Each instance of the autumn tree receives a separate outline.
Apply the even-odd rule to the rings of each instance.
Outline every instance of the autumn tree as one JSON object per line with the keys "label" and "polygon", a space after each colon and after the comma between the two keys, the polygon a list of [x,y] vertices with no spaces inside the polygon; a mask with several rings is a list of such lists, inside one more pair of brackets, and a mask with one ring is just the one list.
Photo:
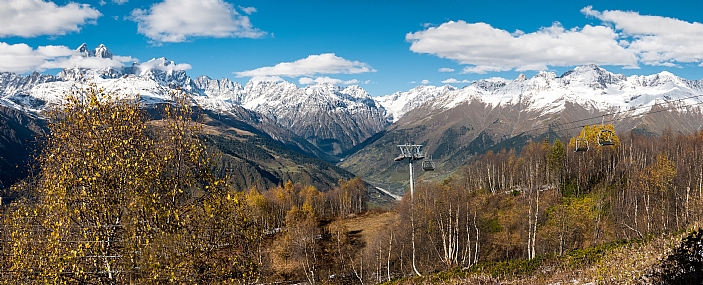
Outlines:
{"label": "autumn tree", "polygon": [[15,191],[29,193],[11,206],[17,210],[6,220],[5,229],[11,233],[10,243],[13,250],[10,269],[13,274],[11,280],[2,280],[13,284],[66,283],[90,284],[94,283],[115,284],[165,282],[232,282],[254,278],[256,271],[247,249],[260,233],[246,219],[247,207],[240,196],[222,180],[210,173],[211,158],[199,138],[197,124],[193,122],[187,95],[178,91],[173,94],[173,104],[163,105],[163,119],[154,123],[148,117],[139,96],[116,95],[90,85],[84,88],[74,88],[65,98],[65,102],[50,113],[50,134],[38,159],[40,172],[34,181]]}

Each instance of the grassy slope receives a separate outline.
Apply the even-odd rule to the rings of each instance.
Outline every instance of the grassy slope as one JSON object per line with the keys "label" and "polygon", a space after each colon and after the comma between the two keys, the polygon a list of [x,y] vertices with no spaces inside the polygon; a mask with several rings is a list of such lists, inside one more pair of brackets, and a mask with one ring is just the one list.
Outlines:
{"label": "grassy slope", "polygon": [[466,269],[456,268],[452,270],[419,277],[405,278],[385,283],[389,284],[650,284],[655,283],[652,275],[661,271],[664,261],[681,242],[688,233],[679,233],[658,237],[651,237],[645,240],[636,239],[605,244],[580,250],[574,250],[562,256],[540,256],[533,260],[518,259],[505,262],[482,263]]}

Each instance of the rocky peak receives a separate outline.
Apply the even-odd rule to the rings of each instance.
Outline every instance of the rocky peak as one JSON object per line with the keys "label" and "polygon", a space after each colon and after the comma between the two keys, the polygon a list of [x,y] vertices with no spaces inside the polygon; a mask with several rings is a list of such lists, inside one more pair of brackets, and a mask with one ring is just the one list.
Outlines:
{"label": "rocky peak", "polygon": [[88,48],[86,43],[82,43],[76,50],[76,52],[80,53],[83,57],[91,57],[95,56],[95,52],[92,50],[91,50]]}
{"label": "rocky peak", "polygon": [[113,55],[113,54],[104,44],[100,44],[98,47],[93,50],[88,48],[86,43],[83,43],[74,51],[78,52],[81,56],[86,57],[95,57],[112,59]]}
{"label": "rocky peak", "polygon": [[112,59],[113,55],[113,54],[104,44],[100,44],[95,50],[94,54],[96,57],[103,58],[107,58]]}
{"label": "rocky peak", "polygon": [[605,89],[610,84],[615,84],[627,79],[623,74],[614,74],[594,64],[589,64],[587,65],[577,67],[573,70],[567,71],[560,77],[567,82],[574,81],[583,83],[583,84],[595,89]]}
{"label": "rocky peak", "polygon": [[179,87],[183,87],[189,90],[191,81],[190,77],[186,74],[185,70],[180,69],[176,63],[165,58],[161,57],[162,58],[156,58],[140,64],[135,64],[132,68],[135,75],[157,81],[161,86]]}

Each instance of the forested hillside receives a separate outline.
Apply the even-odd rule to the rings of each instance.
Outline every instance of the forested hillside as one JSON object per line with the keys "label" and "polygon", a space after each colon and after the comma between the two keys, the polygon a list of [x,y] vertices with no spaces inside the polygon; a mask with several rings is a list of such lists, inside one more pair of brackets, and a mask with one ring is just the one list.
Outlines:
{"label": "forested hillside", "polygon": [[[412,275],[408,245],[412,230],[409,223],[410,215],[414,215],[416,241],[417,266],[421,272],[427,273],[454,268],[481,268],[488,262],[505,262],[519,260],[537,260],[531,266],[538,267],[546,256],[562,256],[576,250],[606,245],[614,242],[648,238],[678,232],[701,221],[703,217],[703,150],[703,133],[686,135],[667,133],[660,137],[645,137],[630,133],[614,138],[614,146],[599,146],[596,142],[601,126],[586,127],[581,136],[589,139],[590,149],[585,152],[574,152],[575,138],[569,144],[540,142],[532,142],[519,152],[503,150],[497,153],[489,152],[464,166],[460,172],[443,182],[418,183],[415,190],[415,212],[410,212],[409,199],[404,199],[398,207],[401,221],[396,228],[384,234],[385,239],[397,240],[396,244],[406,244],[405,252],[395,247],[394,255],[387,244],[378,244],[378,253],[375,257],[390,261],[376,268],[376,274],[387,277]],[[659,253],[642,253],[642,258],[631,262],[648,262],[666,255],[663,247]],[[674,274],[702,269],[694,267]]]}

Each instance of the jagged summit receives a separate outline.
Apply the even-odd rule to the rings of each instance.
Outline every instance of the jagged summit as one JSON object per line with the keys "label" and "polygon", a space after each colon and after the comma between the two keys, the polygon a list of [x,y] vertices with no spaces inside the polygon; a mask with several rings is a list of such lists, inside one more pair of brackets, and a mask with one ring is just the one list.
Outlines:
{"label": "jagged summit", "polygon": [[110,60],[113,56],[113,53],[103,44],[101,44],[93,50],[92,50],[88,48],[86,43],[82,43],[75,51],[79,53],[84,57],[89,57],[110,58]]}
{"label": "jagged summit", "polygon": [[76,50],[77,52],[81,54],[85,57],[89,57],[94,56],[94,51],[88,48],[86,43],[82,43]]}
{"label": "jagged summit", "polygon": [[96,57],[105,58],[110,58],[110,60],[113,56],[113,54],[104,44],[100,44],[95,50],[95,55]]}

